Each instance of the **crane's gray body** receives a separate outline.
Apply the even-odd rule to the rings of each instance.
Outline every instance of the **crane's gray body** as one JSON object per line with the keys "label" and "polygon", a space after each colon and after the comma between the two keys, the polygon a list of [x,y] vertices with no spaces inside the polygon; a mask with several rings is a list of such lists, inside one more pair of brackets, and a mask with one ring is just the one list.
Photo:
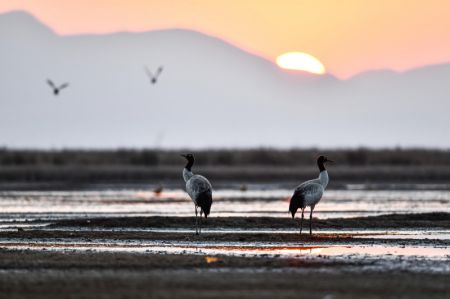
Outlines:
{"label": "crane's gray body", "polygon": [[307,206],[315,206],[321,199],[327,186],[329,181],[329,177],[327,171],[325,170],[320,172],[319,177],[315,179],[306,181],[301,184],[296,188],[292,197],[292,201],[294,201],[293,205],[297,206],[297,208],[304,208]]}
{"label": "crane's gray body", "polygon": [[186,190],[188,194],[196,206],[199,206],[205,214],[205,216],[209,215],[211,204],[212,206],[212,186],[210,182],[203,176],[195,174],[185,168],[183,170],[183,177],[186,183]]}

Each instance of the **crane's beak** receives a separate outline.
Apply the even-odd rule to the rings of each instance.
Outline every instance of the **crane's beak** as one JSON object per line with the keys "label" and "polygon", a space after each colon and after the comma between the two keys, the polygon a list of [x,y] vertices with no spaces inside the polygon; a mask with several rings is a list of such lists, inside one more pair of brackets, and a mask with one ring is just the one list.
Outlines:
{"label": "crane's beak", "polygon": [[182,154],[179,156],[186,158],[187,158],[187,155]]}
{"label": "crane's beak", "polygon": [[325,162],[336,163],[332,160],[326,159],[328,160]]}

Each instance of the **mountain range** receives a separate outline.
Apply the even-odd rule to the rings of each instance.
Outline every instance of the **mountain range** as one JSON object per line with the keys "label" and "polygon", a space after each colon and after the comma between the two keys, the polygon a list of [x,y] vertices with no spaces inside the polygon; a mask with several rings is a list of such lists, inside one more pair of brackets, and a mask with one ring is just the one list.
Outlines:
{"label": "mountain range", "polygon": [[[28,148],[58,148],[165,147],[169,148],[270,147],[394,147],[430,147],[449,148],[450,74],[450,64],[432,65],[400,73],[388,70],[375,70],[362,73],[343,81],[329,74],[322,76],[281,70],[272,62],[247,52],[220,39],[193,31],[176,29],[142,32],[121,32],[98,35],[93,34],[60,36],[32,16],[21,11],[0,14],[0,146]],[[144,64],[155,71],[162,64],[164,69],[157,83],[152,85],[144,71]],[[55,97],[46,82],[48,78],[58,84],[69,82],[70,86]]]}

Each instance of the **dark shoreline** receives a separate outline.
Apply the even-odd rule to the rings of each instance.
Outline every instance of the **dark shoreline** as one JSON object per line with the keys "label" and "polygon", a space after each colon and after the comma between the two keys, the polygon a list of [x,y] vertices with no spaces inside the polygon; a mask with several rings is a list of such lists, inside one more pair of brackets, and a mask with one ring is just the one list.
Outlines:
{"label": "dark shoreline", "polygon": [[[273,183],[280,184],[296,184],[317,175],[316,159],[320,154],[325,154],[337,162],[329,167],[332,178],[330,188],[341,188],[349,184],[448,184],[450,180],[450,151],[439,149],[369,149],[365,148],[349,149],[287,149],[255,148],[253,149],[211,149],[195,150],[196,158],[195,171],[207,176],[214,186],[236,184]],[[173,150],[151,149],[138,150],[126,149],[83,150],[78,149],[52,150],[25,150],[0,148],[0,190],[8,188],[8,184],[16,185],[17,190],[26,190],[44,188],[48,191],[52,188],[61,189],[90,188],[94,185],[128,185],[148,184],[174,186],[182,186],[181,171],[185,162],[180,153],[191,151],[187,149]]]}
{"label": "dark shoreline", "polygon": [[[97,185],[155,185],[162,184],[168,186],[183,186],[181,171],[184,165],[182,163],[177,166],[126,166],[90,165],[78,166],[74,165],[60,166],[51,165],[39,166],[0,166],[0,189],[6,189],[15,185],[18,189],[44,188],[48,189],[57,188],[82,189]],[[351,184],[379,184],[383,185],[396,184],[448,184],[450,180],[450,167],[445,165],[373,166],[369,165],[365,166],[333,165],[329,167],[329,172],[332,177],[329,187],[338,188]],[[206,175],[215,186],[230,186],[244,184],[274,184],[295,185],[302,181],[317,176],[318,171],[312,162],[312,166],[272,166],[268,165],[260,166],[196,166],[196,172]]]}
{"label": "dark shoreline", "polygon": [[[0,180],[0,192],[17,191],[87,191],[120,190],[134,190],[151,191],[162,186],[164,190],[185,189],[184,183],[181,179],[161,181],[155,179],[147,181],[113,182],[86,182],[54,181],[29,182],[23,181],[5,182]],[[417,181],[396,181],[390,182],[386,181],[374,182],[359,182],[353,181],[331,183],[327,190],[378,190],[411,191],[415,190],[420,191],[450,191],[450,181],[427,181],[419,180]],[[245,186],[248,191],[256,191],[270,189],[293,189],[301,182],[298,180],[287,180],[279,181],[275,180],[267,182],[259,181],[254,182],[237,180],[235,181],[214,181],[214,189],[219,190],[223,189],[240,191],[241,187]]]}

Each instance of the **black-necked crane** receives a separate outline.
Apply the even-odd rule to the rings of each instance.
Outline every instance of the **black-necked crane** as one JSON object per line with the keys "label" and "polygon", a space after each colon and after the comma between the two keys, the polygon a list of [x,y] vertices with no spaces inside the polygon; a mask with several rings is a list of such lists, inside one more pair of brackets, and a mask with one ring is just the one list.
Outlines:
{"label": "black-necked crane", "polygon": [[[188,194],[194,203],[195,207],[196,230],[196,234],[201,234],[201,222],[202,214],[205,213],[205,219],[209,215],[212,202],[212,187],[209,181],[203,176],[196,174],[192,173],[192,167],[195,160],[193,154],[188,154],[184,155],[180,155],[187,160],[187,163],[183,170],[183,178],[186,183],[186,190]],[[200,208],[200,225],[199,227],[198,214],[198,208]]]}
{"label": "black-necked crane", "polygon": [[152,73],[146,65],[144,68],[146,73],[149,78],[151,83],[154,84],[156,84],[159,77],[163,70],[163,66],[158,67],[155,74]]}
{"label": "black-necked crane", "polygon": [[57,86],[49,79],[47,79],[47,83],[53,90],[54,95],[57,96],[59,94],[60,90],[61,90],[69,86],[69,84],[67,83],[65,83],[59,86]]}
{"label": "black-necked crane", "polygon": [[310,208],[310,234],[312,234],[312,214],[316,204],[320,201],[327,186],[329,182],[329,178],[328,173],[325,167],[325,163],[329,162],[333,162],[324,156],[320,156],[317,160],[317,164],[320,172],[318,178],[311,180],[305,182],[299,185],[295,190],[290,202],[289,210],[292,215],[293,220],[299,207],[302,212],[300,223],[300,233],[301,235],[304,215],[304,210],[308,205]]}

